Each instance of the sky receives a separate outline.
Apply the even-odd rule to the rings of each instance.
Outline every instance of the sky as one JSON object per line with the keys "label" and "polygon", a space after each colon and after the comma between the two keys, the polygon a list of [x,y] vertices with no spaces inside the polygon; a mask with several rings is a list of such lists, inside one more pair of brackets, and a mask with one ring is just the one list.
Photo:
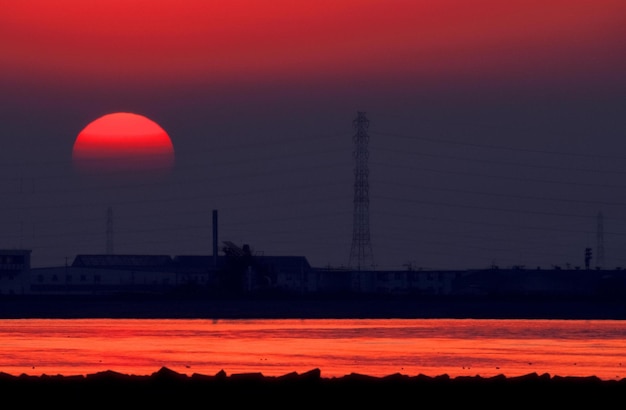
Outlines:
{"label": "sky", "polygon": [[[593,248],[592,266],[626,267],[626,4],[623,0],[334,0],[298,1],[276,0],[122,0],[0,0],[0,172],[0,186],[4,193],[0,208],[0,248],[32,249],[32,266],[61,266],[80,254],[106,253],[108,225],[115,254],[212,255],[212,210],[218,210],[218,240],[249,245],[255,254],[305,256],[313,267],[347,267],[351,245],[354,189],[353,120],[363,111],[369,120],[369,224],[375,269],[480,269],[488,267],[584,267],[584,248]],[[72,162],[72,147],[80,131],[97,118],[118,111],[143,115],[160,125],[170,137],[175,151],[175,166],[169,174],[146,179],[122,172],[97,179],[80,174]],[[114,215],[107,226],[107,209]]]}

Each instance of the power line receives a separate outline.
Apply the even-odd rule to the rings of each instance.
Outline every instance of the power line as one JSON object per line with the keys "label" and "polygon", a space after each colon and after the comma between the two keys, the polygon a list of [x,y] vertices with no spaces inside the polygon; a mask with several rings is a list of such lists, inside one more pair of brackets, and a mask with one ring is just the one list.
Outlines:
{"label": "power line", "polygon": [[625,161],[626,157],[611,155],[607,155],[558,151],[544,150],[528,148],[523,148],[506,146],[454,140],[442,138],[436,138],[388,132],[374,132],[371,134],[413,140],[419,140],[443,144],[465,146],[494,149],[495,150],[503,150],[517,152],[544,154],[563,156],[583,158],[618,159],[616,160]]}

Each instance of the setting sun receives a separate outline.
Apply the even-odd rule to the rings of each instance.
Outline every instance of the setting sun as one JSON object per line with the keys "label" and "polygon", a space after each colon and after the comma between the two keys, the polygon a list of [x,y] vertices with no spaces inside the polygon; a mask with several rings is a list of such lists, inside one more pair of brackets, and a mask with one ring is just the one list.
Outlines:
{"label": "setting sun", "polygon": [[78,135],[73,146],[73,161],[78,170],[82,172],[92,173],[134,171],[161,172],[170,170],[174,163],[174,150],[169,135],[155,122],[141,115],[121,112],[105,115],[88,124]]}

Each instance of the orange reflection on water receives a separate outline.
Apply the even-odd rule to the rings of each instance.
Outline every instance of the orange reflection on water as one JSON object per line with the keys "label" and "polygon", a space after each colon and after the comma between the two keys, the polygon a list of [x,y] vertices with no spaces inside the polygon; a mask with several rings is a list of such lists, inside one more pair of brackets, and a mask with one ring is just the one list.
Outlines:
{"label": "orange reflection on water", "polygon": [[291,320],[137,320],[103,319],[41,320],[0,320],[0,371],[11,374],[61,374],[66,375],[87,374],[110,370],[128,374],[148,375],[163,367],[187,374],[197,373],[211,375],[223,370],[228,374],[258,372],[271,376],[320,368],[323,377],[338,377],[352,373],[382,376],[397,373],[409,375],[492,376],[502,374],[510,377],[532,373],[568,376],[595,376],[605,379],[621,379],[624,374],[621,361],[625,354],[626,323],[618,321],[483,320]]}

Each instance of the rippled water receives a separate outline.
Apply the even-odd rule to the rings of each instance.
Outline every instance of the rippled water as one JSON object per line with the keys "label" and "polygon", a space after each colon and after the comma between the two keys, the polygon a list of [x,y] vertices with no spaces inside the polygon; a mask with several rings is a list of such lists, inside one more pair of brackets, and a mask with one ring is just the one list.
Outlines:
{"label": "rippled water", "polygon": [[409,375],[492,376],[496,375],[515,376],[533,373],[566,376],[596,376],[606,380],[623,378],[626,374],[626,321],[423,319],[399,320],[292,320],[208,320],[46,319],[0,320],[0,372],[16,375],[78,375],[110,370],[128,374],[147,375],[166,367],[181,373],[213,375],[223,369],[227,374],[259,372],[269,376],[320,369],[323,377],[338,377],[352,373],[382,376],[397,373]]}

